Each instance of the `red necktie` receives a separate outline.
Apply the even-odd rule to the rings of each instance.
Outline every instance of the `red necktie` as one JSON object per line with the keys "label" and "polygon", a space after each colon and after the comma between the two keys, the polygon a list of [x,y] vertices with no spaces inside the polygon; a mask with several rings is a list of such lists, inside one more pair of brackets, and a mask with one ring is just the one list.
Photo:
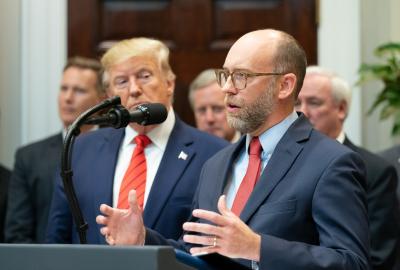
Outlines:
{"label": "red necktie", "polygon": [[152,141],[145,135],[137,135],[134,139],[136,146],[133,152],[129,166],[125,173],[124,177],[121,184],[119,195],[117,208],[121,209],[125,209],[129,208],[128,198],[128,194],[130,190],[135,189],[138,203],[143,210],[144,197],[146,182],[147,167],[145,158],[144,149]]}
{"label": "red necktie", "polygon": [[253,137],[250,143],[249,150],[249,161],[246,173],[242,181],[238,190],[231,209],[237,216],[239,216],[247,201],[253,189],[260,174],[261,162],[260,155],[262,151],[262,148],[258,137]]}

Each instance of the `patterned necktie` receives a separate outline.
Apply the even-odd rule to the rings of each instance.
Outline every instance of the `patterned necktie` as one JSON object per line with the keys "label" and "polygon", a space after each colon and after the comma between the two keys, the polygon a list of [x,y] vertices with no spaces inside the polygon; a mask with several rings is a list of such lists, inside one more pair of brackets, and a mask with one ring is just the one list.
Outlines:
{"label": "patterned necktie", "polygon": [[135,189],[136,191],[137,201],[140,207],[143,209],[144,197],[146,182],[147,167],[146,162],[146,158],[144,152],[144,148],[152,141],[145,135],[137,135],[134,139],[136,146],[133,152],[129,166],[125,173],[124,177],[122,181],[119,193],[118,203],[117,208],[122,209],[129,209],[128,196],[130,190]]}
{"label": "patterned necktie", "polygon": [[238,216],[239,216],[247,201],[253,189],[260,174],[261,162],[260,156],[262,151],[262,148],[258,137],[253,137],[250,143],[249,150],[249,161],[246,173],[241,183],[234,200],[231,210]]}

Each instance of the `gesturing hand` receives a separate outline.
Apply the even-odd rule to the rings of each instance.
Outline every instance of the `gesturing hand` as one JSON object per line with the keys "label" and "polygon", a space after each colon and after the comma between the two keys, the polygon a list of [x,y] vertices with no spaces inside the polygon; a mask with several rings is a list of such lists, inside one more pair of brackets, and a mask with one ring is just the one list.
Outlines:
{"label": "gesturing hand", "polygon": [[100,230],[101,234],[105,236],[106,242],[110,245],[143,245],[145,240],[145,229],[142,216],[142,212],[137,203],[136,194],[136,190],[131,190],[128,195],[129,209],[121,209],[113,208],[105,204],[100,205],[100,210],[103,215],[98,215],[96,218],[96,222],[101,225],[105,225]]}
{"label": "gesturing hand", "polygon": [[203,247],[194,247],[190,249],[191,254],[208,253],[216,252],[222,255],[232,258],[240,258],[259,261],[261,244],[261,236],[252,231],[243,221],[227,208],[224,194],[219,198],[218,205],[219,214],[211,211],[196,209],[193,212],[193,216],[212,222],[214,225],[192,222],[185,222],[182,229],[191,232],[199,233],[201,235],[187,234],[183,237],[184,242],[203,245]]}

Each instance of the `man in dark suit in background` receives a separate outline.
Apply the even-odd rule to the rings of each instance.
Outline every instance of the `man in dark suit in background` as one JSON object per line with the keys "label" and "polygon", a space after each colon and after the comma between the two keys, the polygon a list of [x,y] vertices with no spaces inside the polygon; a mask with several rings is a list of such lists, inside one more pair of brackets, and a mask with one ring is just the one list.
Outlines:
{"label": "man in dark suit in background", "polygon": [[[398,180],[400,177],[400,145],[396,145],[392,147],[391,147],[380,152],[378,154],[394,166],[396,169]],[[400,200],[400,185],[397,185],[397,192],[396,190],[398,200]]]}
{"label": "man in dark suit in background", "polygon": [[354,151],[360,154],[366,166],[367,196],[368,212],[370,231],[371,258],[373,269],[392,269],[393,267],[396,255],[396,246],[398,245],[400,228],[399,217],[400,213],[396,196],[397,175],[394,167],[377,155],[353,144],[345,134],[343,130],[343,125],[350,108],[351,100],[351,90],[347,83],[333,72],[323,68],[315,66],[310,66],[307,70],[303,86],[298,98],[297,109],[305,114],[316,129],[345,145]]}
{"label": "man in dark suit in background", "polygon": [[[48,216],[53,190],[54,180],[56,176],[56,169],[60,164],[63,139],[63,135],[61,132],[37,142],[24,146],[17,150],[15,158],[14,170],[10,180],[5,235],[6,242],[15,243],[43,243],[45,238]],[[79,57],[70,58],[64,68],[58,98],[58,109],[65,133],[67,128],[79,115],[105,98],[105,93],[102,87],[100,63],[96,60]],[[83,133],[93,129],[93,126],[86,126],[81,129]]]}
{"label": "man in dark suit in background", "polygon": [[[160,41],[147,38],[135,38],[118,42],[101,59],[105,71],[104,78],[109,96],[120,95],[122,105],[130,110],[134,110],[138,105],[146,103],[163,103],[168,111],[167,119],[159,125],[142,126],[133,122],[124,129],[105,128],[79,138],[76,142],[72,158],[73,180],[78,199],[82,208],[83,216],[89,225],[86,241],[91,244],[105,244],[104,240],[95,221],[101,203],[106,203],[122,209],[128,208],[127,193],[133,187],[140,193],[140,206],[143,211],[144,221],[147,226],[158,231],[166,237],[177,239],[182,232],[181,223],[189,217],[191,204],[198,182],[200,171],[204,162],[216,152],[228,144],[226,141],[193,128],[182,122],[174,112],[172,105],[175,83],[175,76],[169,64],[169,49]],[[47,240],[52,243],[78,243],[79,239],[72,218],[61,182],[58,181],[52,204],[48,227]],[[135,168],[137,157],[140,157],[140,166]]]}
{"label": "man in dark suit in background", "polygon": [[4,242],[4,226],[6,213],[7,201],[8,188],[9,180],[11,173],[8,169],[4,167],[0,164],[0,243]]}
{"label": "man in dark suit in background", "polygon": [[97,216],[97,222],[103,225],[101,231],[110,245],[129,244],[171,244],[195,254],[215,252],[235,259],[254,269],[305,269],[368,269],[369,259],[368,222],[365,198],[365,185],[363,163],[357,154],[314,130],[304,116],[294,111],[294,104],[302,85],[306,66],[306,59],[304,51],[293,37],[283,32],[267,29],[248,33],[235,42],[229,51],[222,69],[216,71],[219,84],[224,94],[228,120],[233,127],[246,135],[236,143],[223,149],[205,163],[194,202],[192,218],[182,226],[187,233],[180,242],[168,241],[155,231],[144,227],[137,201],[136,191],[132,190],[129,195],[130,211],[117,209],[103,204],[100,209],[103,215]]}

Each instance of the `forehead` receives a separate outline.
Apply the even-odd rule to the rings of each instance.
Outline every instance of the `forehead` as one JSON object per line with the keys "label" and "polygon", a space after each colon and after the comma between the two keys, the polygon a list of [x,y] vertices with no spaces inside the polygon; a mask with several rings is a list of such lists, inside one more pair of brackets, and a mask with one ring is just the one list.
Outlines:
{"label": "forehead", "polygon": [[224,67],[230,69],[248,69],[265,70],[272,66],[273,59],[276,49],[276,42],[272,41],[265,40],[261,40],[254,38],[244,38],[246,39],[240,40],[233,45],[229,51],[225,60]]}
{"label": "forehead", "polygon": [[85,69],[77,67],[71,67],[67,68],[63,73],[62,79],[71,81],[72,80],[77,82],[86,83],[96,80],[96,74],[93,70],[89,69]]}
{"label": "forehead", "polygon": [[153,72],[157,72],[161,70],[157,61],[154,57],[146,56],[134,56],[132,57],[127,59],[113,65],[109,68],[109,72],[111,76],[116,76],[120,74],[128,74],[137,72],[143,70],[148,70]]}
{"label": "forehead", "polygon": [[198,101],[202,103],[214,104],[217,103],[224,102],[225,95],[220,88],[216,82],[215,82],[211,84],[202,88],[197,89],[194,93],[195,100],[195,104],[197,100]]}
{"label": "forehead", "polygon": [[318,74],[307,74],[304,79],[303,86],[299,94],[299,97],[327,97],[331,96],[330,89],[331,91],[331,84],[329,79],[325,76]]}

